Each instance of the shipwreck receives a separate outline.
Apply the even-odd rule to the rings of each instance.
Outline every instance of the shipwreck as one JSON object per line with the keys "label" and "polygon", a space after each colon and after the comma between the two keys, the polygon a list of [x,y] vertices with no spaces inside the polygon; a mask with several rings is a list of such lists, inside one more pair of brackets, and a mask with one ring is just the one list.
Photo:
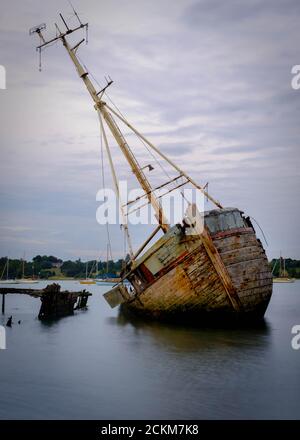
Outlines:
{"label": "shipwreck", "polygon": [[[124,204],[120,203],[123,220],[122,225],[127,240],[130,257],[121,275],[121,281],[108,292],[103,295],[112,308],[121,305],[122,310],[145,317],[169,320],[195,320],[200,323],[205,320],[240,319],[257,319],[263,317],[272,294],[272,276],[264,249],[261,242],[257,237],[249,217],[237,208],[225,208],[200,185],[161,151],[131,124],[116,107],[114,108],[106,102],[107,88],[113,83],[109,77],[104,88],[98,91],[87,68],[78,58],[77,52],[85,37],[73,46],[68,37],[75,32],[87,29],[88,23],[83,23],[74,9],[79,25],[71,29],[61,14],[64,31],[56,24],[57,35],[46,42],[43,33],[46,26],[43,24],[31,29],[30,34],[36,33],[40,39],[40,44],[37,48],[40,54],[44,48],[56,41],[61,42],[89,93],[99,118],[101,137],[107,153],[117,196],[121,196],[106,129],[110,132],[126,159],[138,183],[143,191],[143,196]],[[194,204],[189,204],[186,214],[181,223],[171,225],[165,215],[160,198],[157,194],[158,189],[164,188],[169,192],[188,184],[202,192],[216,208],[200,213]],[[151,184],[145,172],[145,166],[141,165],[133,152],[120,128],[121,124],[133,132],[144,145],[168,164],[177,173],[174,177],[156,187]],[[152,205],[158,225],[136,252],[133,251],[127,222],[128,209],[141,200]],[[151,245],[159,232],[164,234]]]}

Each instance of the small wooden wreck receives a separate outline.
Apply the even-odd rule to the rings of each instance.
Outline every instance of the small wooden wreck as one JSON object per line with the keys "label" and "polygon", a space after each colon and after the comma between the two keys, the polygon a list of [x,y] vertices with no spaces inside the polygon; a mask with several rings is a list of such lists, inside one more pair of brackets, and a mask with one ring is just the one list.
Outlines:
{"label": "small wooden wreck", "polygon": [[88,297],[92,295],[92,294],[84,290],[79,292],[65,291],[61,291],[61,285],[54,283],[47,286],[43,289],[10,288],[6,287],[0,288],[0,294],[2,294],[2,314],[5,314],[5,296],[8,294],[23,294],[38,298],[41,300],[41,305],[38,317],[41,320],[46,320],[74,314],[74,310],[87,308]]}
{"label": "small wooden wreck", "polygon": [[[209,194],[205,186],[200,185],[170,159],[142,134],[130,124],[116,106],[113,107],[106,102],[107,89],[112,83],[111,79],[103,89],[97,90],[85,65],[78,60],[77,51],[84,39],[72,46],[68,37],[75,32],[87,28],[88,24],[83,24],[74,10],[79,25],[71,30],[61,15],[66,30],[62,31],[56,24],[57,34],[53,39],[46,41],[42,32],[45,25],[36,26],[30,31],[40,36],[40,44],[37,49],[40,53],[47,45],[57,41],[62,43],[91,97],[100,122],[101,140],[106,150],[117,196],[121,198],[117,176],[113,161],[107,133],[107,128],[123,154],[143,192],[142,196],[126,203],[120,203],[123,220],[122,225],[127,240],[130,258],[122,274],[122,281],[103,296],[112,307],[122,304],[122,309],[147,317],[158,319],[194,320],[198,321],[236,317],[253,319],[263,317],[272,293],[272,276],[264,249],[249,219],[238,208],[225,208]],[[200,214],[192,203],[189,206],[185,217],[180,224],[170,225],[161,203],[161,196],[157,193],[163,188],[168,193],[188,184],[202,193],[216,208]],[[130,130],[152,154],[157,156],[172,168],[176,175],[160,185],[153,186],[144,171],[150,165],[140,164],[121,129],[121,125]],[[157,220],[157,226],[142,246],[135,253],[132,247],[126,219],[134,205],[141,209],[140,201],[151,204]],[[158,232],[162,232],[163,236],[145,251]]]}

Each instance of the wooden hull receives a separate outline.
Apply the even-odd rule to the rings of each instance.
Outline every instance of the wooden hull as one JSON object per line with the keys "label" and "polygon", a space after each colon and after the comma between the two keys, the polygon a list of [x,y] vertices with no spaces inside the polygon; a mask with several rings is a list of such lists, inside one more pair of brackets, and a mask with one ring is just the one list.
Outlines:
{"label": "wooden hull", "polygon": [[96,281],[92,280],[82,280],[81,279],[80,284],[89,285],[96,284]]}
{"label": "wooden hull", "polygon": [[[238,310],[233,307],[225,287],[203,243],[201,236],[183,237],[175,245],[180,251],[176,259],[164,266],[140,293],[121,305],[123,311],[132,313],[155,319],[172,320],[195,320],[199,322],[203,320],[246,318],[255,319],[263,317],[272,294],[272,276],[264,250],[252,227],[241,227],[212,233],[211,237],[216,250],[223,262],[238,297],[240,306]],[[147,259],[140,266],[148,276],[150,281]],[[149,267],[152,271],[153,262]]]}

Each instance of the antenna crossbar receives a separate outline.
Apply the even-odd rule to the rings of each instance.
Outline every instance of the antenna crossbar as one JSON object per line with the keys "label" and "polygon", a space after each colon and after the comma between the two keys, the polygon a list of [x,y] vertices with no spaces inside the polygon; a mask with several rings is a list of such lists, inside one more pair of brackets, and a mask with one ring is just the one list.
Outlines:
{"label": "antenna crossbar", "polygon": [[73,29],[69,29],[69,30],[51,39],[38,46],[37,45],[37,49],[41,49],[46,46],[60,39],[64,39],[64,37],[73,33],[80,29],[86,28],[88,27],[88,23],[84,23],[86,24],[82,24]]}

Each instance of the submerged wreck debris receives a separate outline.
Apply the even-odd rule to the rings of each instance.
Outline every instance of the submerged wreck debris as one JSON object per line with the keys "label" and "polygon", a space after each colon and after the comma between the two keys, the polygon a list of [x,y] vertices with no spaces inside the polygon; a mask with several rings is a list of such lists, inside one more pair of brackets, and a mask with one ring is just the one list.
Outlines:
{"label": "submerged wreck debris", "polygon": [[2,313],[5,314],[5,296],[8,294],[26,294],[41,299],[41,305],[38,317],[41,320],[51,319],[73,314],[75,310],[86,308],[88,299],[92,294],[84,290],[79,292],[61,291],[61,285],[54,283],[49,285],[44,289],[33,289],[11,288],[0,288],[0,294],[2,294]]}
{"label": "submerged wreck debris", "polygon": [[38,317],[42,320],[55,317],[59,317],[68,315],[73,314],[74,310],[81,309],[86,307],[88,298],[92,294],[85,291],[78,292],[60,291],[60,285],[56,284],[52,284],[47,286],[44,290],[44,293],[41,297],[41,302],[42,302]]}
{"label": "submerged wreck debris", "polygon": [[[121,304],[121,308],[144,317],[159,319],[207,321],[238,318],[251,320],[263,317],[272,294],[272,276],[264,249],[256,234],[249,217],[237,208],[225,208],[208,193],[207,185],[201,186],[128,122],[115,105],[113,109],[104,99],[107,95],[107,88],[113,83],[110,78],[105,87],[98,91],[91,79],[87,68],[78,58],[77,51],[84,39],[72,46],[68,37],[73,33],[88,28],[88,23],[83,24],[76,13],[79,25],[73,29],[68,26],[60,13],[65,30],[61,31],[56,24],[57,35],[47,42],[43,35],[44,24],[31,29],[30,34],[36,33],[40,37],[39,53],[53,42],[60,41],[64,47],[91,97],[99,118],[102,142],[106,150],[115,188],[116,195],[121,199],[116,173],[106,132],[107,128],[119,147],[136,179],[143,191],[143,195],[125,204],[120,203],[123,218],[122,225],[127,241],[130,257],[123,270],[121,282],[103,296],[112,308]],[[188,184],[203,194],[216,208],[199,214],[194,204],[189,204],[185,217],[180,224],[170,225],[162,206],[159,190],[166,189],[165,195]],[[131,131],[147,149],[170,167],[175,176],[168,176],[168,181],[156,186],[151,184],[144,170],[151,165],[140,164],[120,128],[121,124]],[[152,206],[157,222],[156,228],[136,252],[133,251],[127,222],[128,215],[146,205]],[[150,248],[143,252],[159,231],[164,234]],[[138,205],[141,200],[144,204]]]}

